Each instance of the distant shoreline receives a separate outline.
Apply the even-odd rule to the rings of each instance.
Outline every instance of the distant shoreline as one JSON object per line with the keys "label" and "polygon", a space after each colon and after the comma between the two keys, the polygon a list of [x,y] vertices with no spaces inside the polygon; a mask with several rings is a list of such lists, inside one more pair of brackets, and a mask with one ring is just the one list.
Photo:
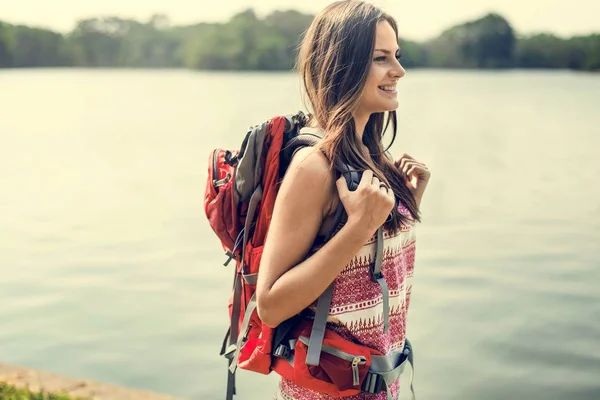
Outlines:
{"label": "distant shoreline", "polygon": [[[225,23],[200,23],[182,26],[172,26],[167,16],[157,14],[145,22],[111,16],[84,19],[79,21],[72,31],[63,33],[37,27],[15,25],[0,21],[0,68],[43,67],[126,68],[182,68],[194,70],[249,71],[290,71],[294,66],[298,48],[304,33],[315,17],[293,10],[275,11],[260,19],[251,8],[235,15]],[[430,40],[416,41],[400,36],[402,63],[408,69],[424,68],[480,70],[527,69],[564,69],[582,71],[600,71],[600,33],[574,36],[565,38],[546,32],[523,35],[515,31],[507,19],[496,13],[489,13],[480,18],[450,27]],[[359,62],[370,62],[366,59]]]}

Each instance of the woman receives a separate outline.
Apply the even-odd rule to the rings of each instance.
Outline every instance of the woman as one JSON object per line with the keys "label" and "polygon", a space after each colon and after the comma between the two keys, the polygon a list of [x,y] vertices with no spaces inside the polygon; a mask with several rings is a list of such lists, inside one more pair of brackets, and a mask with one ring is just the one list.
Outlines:
{"label": "woman", "polygon": [[[295,155],[281,184],[263,253],[257,287],[258,314],[264,323],[272,327],[314,305],[315,300],[334,282],[333,299],[329,310],[328,327],[349,339],[387,354],[404,346],[415,244],[412,226],[419,220],[419,204],[431,175],[426,166],[405,154],[395,162],[389,158],[381,141],[387,121],[392,123],[395,139],[397,98],[396,84],[406,74],[399,61],[398,32],[395,20],[375,7],[361,1],[347,0],[331,4],[314,19],[303,40],[298,59],[298,66],[311,107],[311,126],[322,131],[324,136],[318,149],[305,147]],[[382,271],[389,289],[389,315],[382,316],[382,288],[369,278],[369,261],[374,259],[376,232],[383,224],[385,233]],[[278,394],[279,399],[323,399],[329,396],[300,387],[282,378]],[[348,220],[327,243],[317,244],[314,240],[332,230],[333,215],[341,201]],[[344,163],[363,171],[359,187],[351,192],[344,178],[336,179]],[[353,398],[368,399],[386,399],[386,393],[363,394]],[[395,399],[399,389],[397,381],[389,389]],[[389,329],[382,329],[385,320],[389,322]]]}

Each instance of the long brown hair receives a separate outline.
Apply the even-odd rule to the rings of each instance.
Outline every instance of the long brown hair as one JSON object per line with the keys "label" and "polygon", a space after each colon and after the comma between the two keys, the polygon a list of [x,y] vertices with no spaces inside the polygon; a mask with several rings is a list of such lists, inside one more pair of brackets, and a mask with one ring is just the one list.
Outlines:
{"label": "long brown hair", "polygon": [[[418,206],[401,173],[386,154],[396,138],[397,120],[395,111],[384,113],[375,113],[371,115],[364,131],[362,143],[359,142],[353,115],[358,106],[371,64],[375,43],[377,24],[381,21],[387,21],[398,35],[397,23],[394,18],[370,4],[356,0],[344,0],[332,3],[317,15],[303,37],[296,66],[302,78],[305,91],[311,106],[311,123],[319,126],[325,133],[321,146],[330,163],[330,167],[339,173],[348,165],[359,172],[370,168],[378,178],[392,188],[397,199],[407,207],[413,219],[420,222]],[[406,219],[394,208],[391,221],[386,224],[386,228],[396,231]],[[391,122],[393,137],[388,147],[383,149],[383,136]],[[360,150],[363,144],[369,149],[370,159]]]}

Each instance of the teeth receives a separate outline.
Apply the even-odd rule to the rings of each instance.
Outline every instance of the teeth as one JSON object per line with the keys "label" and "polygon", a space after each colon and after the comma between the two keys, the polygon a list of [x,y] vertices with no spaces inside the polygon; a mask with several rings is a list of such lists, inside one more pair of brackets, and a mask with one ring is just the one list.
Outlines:
{"label": "teeth", "polygon": [[389,91],[395,91],[396,87],[394,86],[380,86],[378,87],[382,89],[382,90]]}

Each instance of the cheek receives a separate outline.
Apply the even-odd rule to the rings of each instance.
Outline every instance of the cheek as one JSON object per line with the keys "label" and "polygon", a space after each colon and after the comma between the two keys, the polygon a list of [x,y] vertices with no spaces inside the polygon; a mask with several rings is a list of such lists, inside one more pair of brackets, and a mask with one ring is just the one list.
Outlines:
{"label": "cheek", "polygon": [[378,86],[384,83],[386,74],[388,72],[384,68],[376,66],[374,66],[371,70],[367,79],[367,84],[368,84],[370,88],[376,90]]}
{"label": "cheek", "polygon": [[365,85],[362,96],[362,101],[366,104],[371,104],[380,102],[379,91],[378,86],[381,85],[385,78],[386,70],[375,64],[370,68]]}
{"label": "cheek", "polygon": [[378,94],[378,86],[381,85],[381,78],[378,77],[371,73],[367,80],[365,87],[365,93],[369,97],[373,98],[372,97]]}

